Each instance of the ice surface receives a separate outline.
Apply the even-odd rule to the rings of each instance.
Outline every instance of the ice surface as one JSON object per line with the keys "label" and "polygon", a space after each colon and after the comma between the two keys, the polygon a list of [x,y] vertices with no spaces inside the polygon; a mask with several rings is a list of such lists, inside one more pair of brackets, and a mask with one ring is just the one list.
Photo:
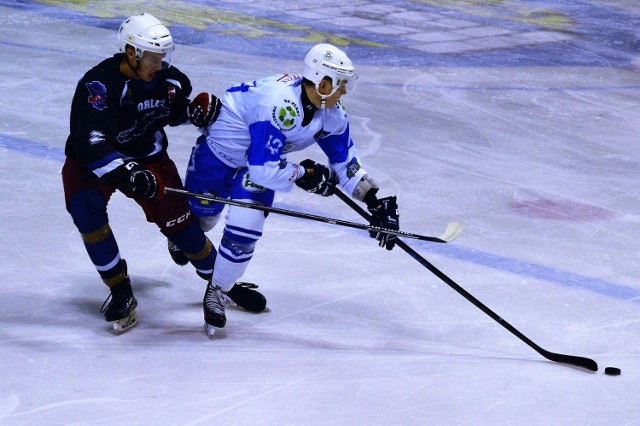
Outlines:
{"label": "ice surface", "polygon": [[[639,135],[638,6],[625,1],[393,1],[314,2],[242,1],[17,2],[0,0],[0,367],[0,424],[94,424],[117,425],[179,424],[422,425],[640,425],[640,257]],[[114,336],[98,311],[108,292],[91,265],[64,205],[60,176],[70,103],[76,82],[85,71],[115,51],[115,32],[121,20],[144,9],[168,23],[179,44],[172,61],[192,78],[194,90],[221,93],[231,84],[278,72],[300,72],[303,54],[317,41],[343,44],[357,66],[360,87],[344,101],[351,116],[351,129],[367,169],[381,183],[383,195],[398,195],[402,230],[438,236],[449,221],[460,221],[465,230],[453,244],[441,245],[406,240],[411,247],[540,346],[550,351],[594,358],[601,368],[596,374],[549,362],[460,296],[400,249],[382,251],[365,232],[271,214],[245,280],[259,283],[273,311],[259,315],[229,309],[227,327],[211,342],[203,332],[201,301],[206,287],[191,268],[172,264],[163,238],[131,201],[116,195],[110,205],[111,224],[128,265],[139,304],[140,325],[126,335]],[[355,221],[362,219],[336,198],[326,199],[297,190],[276,196],[276,206]],[[183,171],[198,132],[191,126],[169,129],[171,155]],[[618,378],[603,375],[606,365],[623,369]],[[290,158],[322,158],[316,148]],[[220,237],[219,228],[209,235],[216,244]]]}

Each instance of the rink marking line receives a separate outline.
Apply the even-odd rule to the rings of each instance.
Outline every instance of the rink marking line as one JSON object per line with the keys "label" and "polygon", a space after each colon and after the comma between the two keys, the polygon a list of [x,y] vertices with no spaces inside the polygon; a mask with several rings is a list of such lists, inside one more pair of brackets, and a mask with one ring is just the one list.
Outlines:
{"label": "rink marking line", "polygon": [[65,158],[64,149],[59,148],[36,142],[26,139],[18,138],[4,134],[0,134],[0,148],[4,148],[16,152],[28,154],[37,157],[64,162]]}
{"label": "rink marking line", "polygon": [[421,250],[491,268],[496,270],[534,279],[561,285],[561,286],[585,290],[605,296],[636,303],[640,303],[640,290],[628,286],[597,278],[560,270],[551,267],[519,260],[473,249],[465,248],[458,245],[435,246],[421,243]]}
{"label": "rink marking line", "polygon": [[[596,278],[563,271],[550,267],[462,247],[458,245],[437,245],[422,243],[420,249],[432,253],[472,263],[521,276],[558,284],[562,286],[580,289],[621,300],[640,303],[640,291],[632,287]],[[0,147],[13,151],[51,160],[63,162],[65,158],[63,149],[7,135],[0,134]]]}

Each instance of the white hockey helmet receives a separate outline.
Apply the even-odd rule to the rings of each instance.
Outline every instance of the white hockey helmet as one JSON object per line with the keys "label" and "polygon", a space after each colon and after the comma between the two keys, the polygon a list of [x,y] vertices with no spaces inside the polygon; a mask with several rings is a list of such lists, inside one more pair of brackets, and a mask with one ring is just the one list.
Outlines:
{"label": "white hockey helmet", "polygon": [[167,28],[156,18],[153,15],[146,13],[132,16],[125,20],[121,25],[118,32],[118,42],[120,52],[124,53],[127,45],[133,46],[136,50],[136,57],[140,60],[145,51],[168,54],[175,49],[172,36]]}
{"label": "white hockey helmet", "polygon": [[330,44],[324,43],[313,46],[304,59],[304,69],[303,76],[314,83],[317,87],[324,77],[328,77],[332,79],[335,92],[343,79],[347,85],[347,92],[354,90],[357,76],[354,72],[354,68],[351,61],[344,51]]}

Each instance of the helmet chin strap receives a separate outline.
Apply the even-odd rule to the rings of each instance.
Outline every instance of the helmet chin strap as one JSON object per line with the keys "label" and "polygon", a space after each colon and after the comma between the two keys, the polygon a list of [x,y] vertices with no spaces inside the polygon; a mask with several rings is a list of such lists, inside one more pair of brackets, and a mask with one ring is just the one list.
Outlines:
{"label": "helmet chin strap", "polygon": [[131,64],[129,60],[129,58],[125,53],[125,56],[127,64],[129,67],[134,73],[138,79],[142,79],[140,75],[139,76],[138,71],[140,64],[141,58],[138,57],[137,52],[137,48],[136,50],[136,62],[137,66],[134,68]]}
{"label": "helmet chin strap", "polygon": [[321,102],[320,109],[325,109],[326,105],[326,99],[336,93],[338,89],[337,87],[334,87],[332,92],[328,95],[324,95],[319,92],[319,88],[320,82],[315,85],[316,92],[320,97],[321,98]]}
{"label": "helmet chin strap", "polygon": [[326,99],[328,96],[320,93],[319,88],[320,82],[318,82],[317,84],[316,82],[315,88],[316,92],[321,99],[321,103],[319,109],[325,109],[326,105]]}
{"label": "helmet chin strap", "polygon": [[143,80],[141,76],[138,72],[141,62],[143,56],[145,52],[146,51],[139,48],[135,47],[134,46],[135,54],[135,63],[136,65],[135,69],[129,60],[128,54],[127,56],[125,52],[125,56],[128,67],[133,71],[135,75],[138,79]]}

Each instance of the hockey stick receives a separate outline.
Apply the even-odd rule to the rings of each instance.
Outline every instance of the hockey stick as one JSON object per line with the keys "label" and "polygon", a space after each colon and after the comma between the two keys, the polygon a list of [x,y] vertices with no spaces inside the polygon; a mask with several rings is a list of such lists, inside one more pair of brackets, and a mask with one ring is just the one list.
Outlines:
{"label": "hockey stick", "polygon": [[[588,358],[556,353],[546,350],[539,346],[481,302],[459,285],[429,262],[421,256],[403,241],[396,239],[396,244],[412,257],[425,267],[444,282],[509,331],[544,357],[549,360],[559,363],[571,365],[587,369],[594,372],[598,370],[598,364],[593,360]],[[353,200],[336,188],[335,194],[343,201],[364,218],[370,221],[371,217],[370,214],[353,201]]]}
{"label": "hockey stick", "polygon": [[362,230],[387,233],[408,238],[431,242],[444,243],[450,242],[459,236],[462,230],[461,226],[456,223],[450,223],[444,233],[438,237],[426,236],[368,225],[327,217],[278,208],[265,206],[236,200],[222,198],[208,194],[200,194],[180,189],[170,188],[166,187],[164,193],[171,194],[178,194],[184,196],[192,197],[203,200],[218,202],[225,204],[252,209],[294,217],[353,228]]}

